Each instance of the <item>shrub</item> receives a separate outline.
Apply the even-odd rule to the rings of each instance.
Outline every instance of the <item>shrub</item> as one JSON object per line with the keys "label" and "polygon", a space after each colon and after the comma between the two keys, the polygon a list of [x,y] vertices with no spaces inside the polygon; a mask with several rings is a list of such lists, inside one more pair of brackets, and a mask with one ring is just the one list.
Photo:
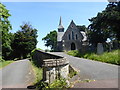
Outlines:
{"label": "shrub", "polygon": [[67,54],[70,55],[77,57],[80,57],[81,56],[79,52],[80,51],[74,50],[70,51],[68,51]]}

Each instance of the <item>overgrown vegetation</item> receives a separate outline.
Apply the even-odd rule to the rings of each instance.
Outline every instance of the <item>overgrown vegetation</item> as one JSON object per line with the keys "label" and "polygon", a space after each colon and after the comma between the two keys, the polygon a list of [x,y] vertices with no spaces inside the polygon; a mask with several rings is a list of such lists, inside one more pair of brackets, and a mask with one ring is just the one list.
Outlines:
{"label": "overgrown vegetation", "polygon": [[114,50],[111,52],[105,52],[101,55],[98,55],[94,53],[92,53],[80,54],[79,51],[75,50],[71,51],[68,51],[67,54],[77,57],[89,59],[103,62],[113,64],[120,65],[120,61],[118,56],[118,52],[120,52],[120,50]]}
{"label": "overgrown vegetation", "polygon": [[[54,88],[58,88],[56,89],[60,88],[58,89],[65,88],[66,88],[67,84],[65,79],[60,78],[60,80],[58,80],[58,79],[53,82],[54,83],[48,84],[42,81],[42,77],[43,73],[42,75],[43,69],[38,66],[36,62],[32,59],[31,64],[32,62],[33,70],[34,70],[36,79],[35,80],[33,84],[37,87],[35,88],[39,90],[44,90]],[[33,57],[33,55],[35,50],[39,50],[37,49],[34,49],[31,53]],[[40,48],[40,50],[41,50],[41,49]]]}
{"label": "overgrown vegetation", "polygon": [[50,89],[54,88],[55,89],[56,87],[57,90],[60,89],[67,88],[67,84],[65,79],[61,78],[58,80],[58,79],[53,82],[54,83],[48,84],[42,81],[42,79],[43,75],[42,77],[43,73],[42,75],[43,69],[36,66],[33,61],[31,61],[35,75],[35,82],[34,80],[33,85],[37,88],[35,89],[42,90]]}
{"label": "overgrown vegetation", "polygon": [[66,79],[61,78],[58,80],[59,79],[55,80],[52,84],[50,84],[44,88],[51,88],[52,89],[53,88],[58,90],[59,89],[63,89],[67,88],[67,86]]}
{"label": "overgrown vegetation", "polygon": [[69,65],[69,72],[68,76],[71,78],[76,75],[77,75],[78,72],[73,69],[74,68]]}
{"label": "overgrown vegetation", "polygon": [[42,79],[42,72],[43,72],[42,68],[36,66],[33,61],[31,61],[32,65],[35,75],[35,80],[33,84],[35,85],[39,83]]}
{"label": "overgrown vegetation", "polygon": [[42,77],[43,73],[42,75],[43,69],[41,68],[39,68],[34,65],[32,61],[32,63],[34,72],[35,72],[35,82],[34,80],[33,85],[37,86],[36,87],[36,89],[40,90],[44,90],[49,89],[56,88],[57,90],[61,88],[61,89],[66,88],[67,88],[67,84],[65,79],[60,78],[60,80],[58,80],[58,79],[53,82],[54,83],[49,84],[42,81]]}
{"label": "overgrown vegetation", "polygon": [[71,72],[67,75],[71,78],[76,75],[77,75],[77,72],[75,71],[73,71]]}
{"label": "overgrown vegetation", "polygon": [[0,68],[2,68],[8,65],[9,64],[15,62],[13,61],[6,61],[2,60],[1,62],[0,60]]}
{"label": "overgrown vegetation", "polygon": [[45,90],[49,88],[49,89],[54,88],[66,88],[67,84],[65,79],[60,78],[59,80],[57,79],[51,84],[46,83],[43,81],[42,80],[43,75],[42,77],[43,73],[42,75],[43,69],[39,67],[38,63],[34,60],[33,60],[32,56],[33,57],[35,50],[42,50],[37,48],[35,49],[31,52],[31,57],[32,55],[31,59],[32,58],[31,64],[32,62],[33,69],[35,73],[35,80],[33,84],[37,87],[35,88],[39,90],[42,90],[40,89]]}

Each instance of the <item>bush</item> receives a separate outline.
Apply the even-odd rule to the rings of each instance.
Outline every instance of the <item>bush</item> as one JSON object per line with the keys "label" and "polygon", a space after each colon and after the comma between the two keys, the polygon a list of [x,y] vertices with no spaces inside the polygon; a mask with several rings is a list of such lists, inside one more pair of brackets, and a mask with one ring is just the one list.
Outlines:
{"label": "bush", "polygon": [[74,50],[70,51],[68,51],[67,54],[70,55],[77,57],[80,57],[81,56],[79,52],[80,51]]}

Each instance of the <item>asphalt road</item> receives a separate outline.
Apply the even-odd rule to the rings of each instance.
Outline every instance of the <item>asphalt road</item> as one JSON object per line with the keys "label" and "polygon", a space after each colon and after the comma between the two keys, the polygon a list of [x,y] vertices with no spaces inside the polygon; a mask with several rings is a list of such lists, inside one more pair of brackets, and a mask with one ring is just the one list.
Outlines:
{"label": "asphalt road", "polygon": [[29,60],[25,59],[26,60],[15,61],[17,62],[12,63],[0,70],[0,77],[2,77],[0,81],[2,81],[2,88],[27,88],[27,86],[31,84],[33,82],[34,78],[34,76],[32,68]]}
{"label": "asphalt road", "polygon": [[[108,87],[108,84],[109,84],[110,88],[113,86],[115,88],[115,87],[118,87],[118,66],[117,65],[112,65],[112,64],[102,63],[103,62],[93,61],[93,60],[87,60],[88,59],[78,58],[78,57],[73,57],[73,56],[68,55],[62,52],[52,52],[52,54],[60,55],[60,56],[66,57],[69,60],[70,65],[72,65],[73,67],[76,68],[78,71],[81,71],[79,73],[80,74],[80,78],[81,80],[90,79],[90,80],[102,81],[102,80],[104,81],[103,83],[101,82],[102,84],[105,84],[104,82],[106,82],[106,86]],[[114,83],[112,83],[110,84],[110,83],[107,83],[107,82],[112,82],[113,81]],[[83,87],[86,88],[86,87]],[[92,85],[92,86],[94,86]],[[120,74],[119,75],[120,75]],[[105,86],[105,85],[104,85]],[[111,85],[111,86],[110,85]],[[96,86],[97,87],[97,86]]]}

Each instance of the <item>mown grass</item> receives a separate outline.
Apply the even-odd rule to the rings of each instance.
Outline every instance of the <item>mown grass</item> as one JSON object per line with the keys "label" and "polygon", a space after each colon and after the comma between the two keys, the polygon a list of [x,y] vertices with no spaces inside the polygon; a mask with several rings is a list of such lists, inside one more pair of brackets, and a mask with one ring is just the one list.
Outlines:
{"label": "mown grass", "polygon": [[90,53],[80,54],[79,51],[75,50],[71,51],[68,51],[67,54],[70,55],[77,57],[89,59],[103,62],[113,64],[120,65],[120,59],[118,55],[119,55],[118,52],[119,54],[120,50],[114,50],[111,52],[104,52],[103,54],[99,55],[98,55],[94,53]]}
{"label": "mown grass", "polygon": [[15,62],[11,60],[12,61],[0,61],[0,68],[2,68],[8,65],[9,64]]}

